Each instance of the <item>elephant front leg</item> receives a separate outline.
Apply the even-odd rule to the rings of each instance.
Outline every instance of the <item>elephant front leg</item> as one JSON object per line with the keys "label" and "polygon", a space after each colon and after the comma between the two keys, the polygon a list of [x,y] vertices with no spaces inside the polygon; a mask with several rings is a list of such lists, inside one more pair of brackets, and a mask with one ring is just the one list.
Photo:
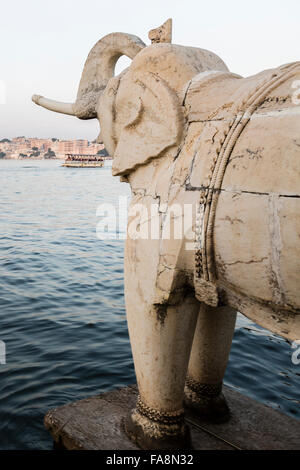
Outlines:
{"label": "elephant front leg", "polygon": [[211,308],[202,303],[200,310],[196,327],[186,382],[185,391],[185,405],[195,411],[200,418],[215,422],[223,422],[229,419],[230,412],[224,396],[222,393],[222,384],[228,360],[235,326],[236,316],[236,311],[228,307]]}
{"label": "elephant front leg", "polygon": [[143,449],[173,449],[186,448],[190,446],[190,439],[189,430],[184,421],[183,400],[185,380],[190,352],[199,309],[199,302],[192,296],[185,297],[177,306],[146,305],[137,291],[129,290],[126,296],[126,306],[129,331],[139,392],[139,397],[136,407],[125,421],[125,430],[128,436]]}

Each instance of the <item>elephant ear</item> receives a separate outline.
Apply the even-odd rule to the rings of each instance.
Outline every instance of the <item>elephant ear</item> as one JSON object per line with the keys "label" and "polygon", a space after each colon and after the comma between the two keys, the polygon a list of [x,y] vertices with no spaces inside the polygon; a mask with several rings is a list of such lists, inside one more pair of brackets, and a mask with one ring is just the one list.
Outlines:
{"label": "elephant ear", "polygon": [[114,155],[112,171],[113,175],[124,175],[129,173],[134,170],[139,166],[147,163],[152,159],[163,155],[166,150],[179,145],[182,137],[184,119],[179,99],[175,91],[171,89],[165,81],[152,73],[148,72],[134,77],[133,88],[128,93],[128,86],[126,86],[126,105],[123,99],[116,103],[116,113],[123,111],[124,116],[123,123],[119,132],[119,137]]}

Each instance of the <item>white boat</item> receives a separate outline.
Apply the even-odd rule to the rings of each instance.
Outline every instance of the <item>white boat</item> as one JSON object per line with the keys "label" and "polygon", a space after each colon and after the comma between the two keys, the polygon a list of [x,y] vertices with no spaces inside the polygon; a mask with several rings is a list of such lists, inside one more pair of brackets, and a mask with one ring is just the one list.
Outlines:
{"label": "white boat", "polygon": [[67,154],[67,157],[62,165],[63,167],[78,168],[102,168],[104,165],[104,160],[100,155],[84,154]]}

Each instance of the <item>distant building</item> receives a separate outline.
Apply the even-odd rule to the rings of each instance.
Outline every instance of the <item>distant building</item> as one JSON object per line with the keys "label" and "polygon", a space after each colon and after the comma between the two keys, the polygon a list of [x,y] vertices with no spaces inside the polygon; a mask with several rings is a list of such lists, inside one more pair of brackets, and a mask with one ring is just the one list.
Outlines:
{"label": "distant building", "polygon": [[5,158],[15,159],[22,158],[49,158],[49,154],[54,158],[65,159],[67,154],[80,154],[93,155],[100,154],[103,156],[108,157],[108,155],[103,144],[99,144],[94,142],[90,142],[86,139],[70,140],[60,140],[55,138],[51,139],[27,138],[22,136],[11,139],[2,139],[0,142],[0,152],[5,153]]}

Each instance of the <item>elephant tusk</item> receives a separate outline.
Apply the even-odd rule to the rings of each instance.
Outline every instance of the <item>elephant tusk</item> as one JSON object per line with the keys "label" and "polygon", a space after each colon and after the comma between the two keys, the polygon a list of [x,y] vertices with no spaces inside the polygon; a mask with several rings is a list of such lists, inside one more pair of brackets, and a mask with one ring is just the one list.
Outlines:
{"label": "elephant tusk", "polygon": [[60,113],[75,116],[75,105],[72,103],[59,102],[54,100],[48,99],[40,95],[33,95],[32,97],[32,101],[38,105],[39,105],[49,110]]}

